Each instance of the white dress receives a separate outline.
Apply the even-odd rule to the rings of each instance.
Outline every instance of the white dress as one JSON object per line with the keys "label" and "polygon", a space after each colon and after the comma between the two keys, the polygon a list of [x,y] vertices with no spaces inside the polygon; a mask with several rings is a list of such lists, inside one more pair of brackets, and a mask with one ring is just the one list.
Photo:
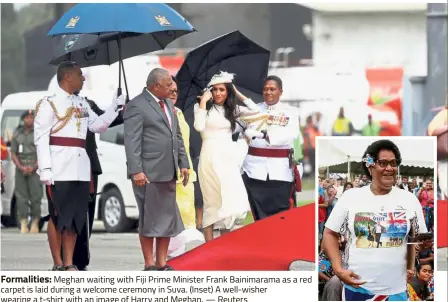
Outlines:
{"label": "white dress", "polygon": [[[204,202],[203,217],[203,228],[213,224],[215,229],[231,229],[234,225],[242,222],[250,209],[247,193],[241,176],[237,145],[232,140],[232,134],[231,125],[224,115],[224,107],[215,105],[208,111],[199,108],[199,104],[196,104],[194,110],[195,121],[194,124],[195,129],[201,134],[202,140],[202,145],[199,162],[198,173],[199,180]],[[239,111],[249,113],[247,108],[243,107],[239,107]]]}

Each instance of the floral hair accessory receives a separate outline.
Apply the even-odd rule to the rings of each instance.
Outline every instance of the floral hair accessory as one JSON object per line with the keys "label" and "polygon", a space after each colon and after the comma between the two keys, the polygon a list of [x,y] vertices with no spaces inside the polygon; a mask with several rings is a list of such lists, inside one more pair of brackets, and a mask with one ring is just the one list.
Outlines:
{"label": "floral hair accessory", "polygon": [[363,159],[363,161],[365,164],[367,168],[371,166],[374,166],[375,165],[375,161],[374,160],[370,155],[371,154],[366,154],[366,155]]}

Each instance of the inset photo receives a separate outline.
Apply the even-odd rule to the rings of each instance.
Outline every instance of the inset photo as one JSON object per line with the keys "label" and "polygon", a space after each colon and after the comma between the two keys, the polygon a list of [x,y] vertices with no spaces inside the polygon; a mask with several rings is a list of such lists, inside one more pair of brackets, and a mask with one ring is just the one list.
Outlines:
{"label": "inset photo", "polygon": [[425,137],[318,137],[316,148],[316,164],[318,171],[318,205],[319,301],[341,301],[394,300],[432,300],[434,293],[435,247],[435,218],[438,188],[436,175],[436,138]]}

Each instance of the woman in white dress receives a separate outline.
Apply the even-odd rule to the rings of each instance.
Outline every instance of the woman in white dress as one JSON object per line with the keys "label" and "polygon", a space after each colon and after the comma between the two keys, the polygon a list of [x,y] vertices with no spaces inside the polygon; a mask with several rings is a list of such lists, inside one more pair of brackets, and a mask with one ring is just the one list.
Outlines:
{"label": "woman in white dress", "polygon": [[[258,105],[240,93],[232,83],[234,75],[224,72],[215,75],[207,86],[208,88],[200,98],[200,102],[194,106],[194,128],[201,134],[202,142],[198,171],[200,185],[204,200],[203,225],[203,231],[206,242],[213,239],[213,229],[219,229],[223,235],[244,220],[250,208],[247,193],[240,172],[237,151],[235,144],[232,140],[232,134],[242,129],[236,120],[242,116],[259,113]],[[251,133],[251,137],[264,135],[260,133]],[[236,105],[237,100],[243,103],[246,107]]]}

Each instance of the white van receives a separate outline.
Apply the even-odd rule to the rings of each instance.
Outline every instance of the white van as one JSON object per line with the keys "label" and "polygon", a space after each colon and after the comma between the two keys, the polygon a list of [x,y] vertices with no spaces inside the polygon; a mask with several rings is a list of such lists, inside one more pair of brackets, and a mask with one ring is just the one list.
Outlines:
{"label": "white van", "polygon": [[[102,168],[103,174],[99,176],[98,185],[97,205],[95,213],[95,219],[102,220],[107,232],[126,232],[136,226],[138,219],[138,208],[133,193],[131,181],[127,179],[126,160],[124,146],[123,126],[119,125],[101,134],[96,134],[98,153]],[[1,135],[9,147],[12,135],[19,124],[21,115],[25,110],[34,109],[36,104],[42,97],[50,94],[46,91],[36,91],[11,94],[7,96],[2,103],[0,116],[1,120]],[[16,224],[16,212],[14,192],[15,165],[11,162],[10,157],[4,161],[4,167],[7,179],[4,184],[5,191],[2,195],[2,223],[8,226]],[[84,89],[81,94],[96,102],[99,107],[105,109],[110,105],[114,92],[107,90],[92,92]],[[42,218],[48,214],[48,203],[45,195],[42,201]]]}
{"label": "white van", "polygon": [[[4,191],[2,191],[1,198],[2,207],[1,218],[2,224],[6,226],[13,226],[17,225],[17,215],[16,202],[14,194],[15,182],[15,174],[16,168],[11,158],[10,147],[12,137],[16,129],[19,125],[21,121],[20,117],[25,110],[33,109],[38,100],[47,95],[47,92],[39,91],[37,92],[31,92],[17,93],[6,96],[1,105],[0,117],[1,119],[1,136],[4,140],[8,148],[8,158],[2,162],[3,169],[6,176],[5,182],[3,184]],[[44,196],[41,207],[42,217],[46,216],[48,213],[47,198]],[[44,222],[41,220],[40,227],[42,227]]]}

